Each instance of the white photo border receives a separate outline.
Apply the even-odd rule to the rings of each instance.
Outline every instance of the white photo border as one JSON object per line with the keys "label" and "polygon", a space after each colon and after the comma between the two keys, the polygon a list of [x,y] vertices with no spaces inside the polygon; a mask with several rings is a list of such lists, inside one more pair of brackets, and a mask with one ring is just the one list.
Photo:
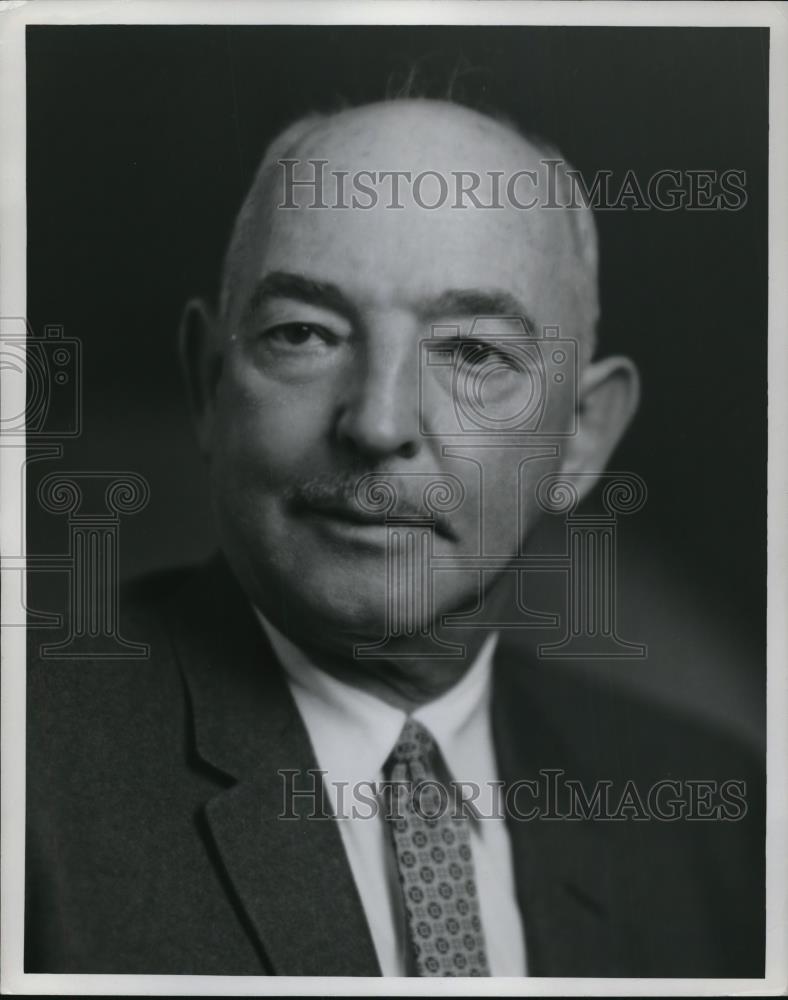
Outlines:
{"label": "white photo border", "polygon": [[[525,0],[429,0],[344,0],[269,2],[260,0],[92,0],[7,0],[0,2],[0,278],[0,315],[26,316],[26,164],[25,29],[27,25],[144,24],[432,25],[691,26],[766,27],[770,28],[769,147],[769,402],[767,666],[767,891],[766,974],[764,979],[617,979],[545,978],[441,979],[31,974],[23,973],[25,777],[25,629],[2,628],[2,790],[1,815],[0,988],[4,994],[84,995],[536,995],[637,996],[784,995],[788,989],[788,780],[788,478],[788,152],[788,3],[529,2]],[[23,447],[0,449],[0,551],[24,554]],[[24,381],[4,381],[0,403],[3,415],[24,412]],[[2,618],[18,601],[21,594],[6,586],[2,592]]]}

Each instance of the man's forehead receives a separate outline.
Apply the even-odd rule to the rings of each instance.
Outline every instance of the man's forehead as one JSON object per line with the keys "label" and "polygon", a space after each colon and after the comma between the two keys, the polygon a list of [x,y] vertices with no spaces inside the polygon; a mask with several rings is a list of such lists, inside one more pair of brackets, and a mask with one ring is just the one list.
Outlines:
{"label": "man's forehead", "polygon": [[[473,285],[475,277],[512,286],[520,284],[517,275],[536,274],[560,262],[566,229],[554,211],[477,207],[473,200],[462,196],[462,207],[457,207],[459,171],[468,171],[463,183],[470,185],[472,172],[480,178],[476,196],[487,206],[493,182],[489,172],[495,169],[507,176],[533,167],[536,151],[510,128],[472,111],[439,102],[407,101],[376,105],[341,113],[316,124],[287,151],[287,170],[273,162],[257,220],[256,260],[252,262],[258,274],[267,267],[294,269],[305,252],[324,269],[367,277],[373,264],[378,285],[412,285],[422,283],[437,288],[450,282]],[[401,171],[409,175],[396,185],[380,172]],[[374,204],[360,187],[374,191]],[[312,181],[320,176],[319,196]],[[327,207],[313,208],[316,198]],[[283,201],[297,207],[281,208]]]}
{"label": "man's forehead", "polygon": [[568,261],[562,260],[562,248],[545,230],[548,221],[534,215],[529,225],[509,214],[475,211],[462,213],[449,207],[430,213],[411,205],[402,212],[381,208],[375,212],[347,209],[275,211],[269,215],[265,233],[261,232],[249,270],[253,281],[271,270],[316,272],[351,292],[357,302],[404,304],[440,294],[446,288],[501,287],[530,300],[555,289],[557,274]]}

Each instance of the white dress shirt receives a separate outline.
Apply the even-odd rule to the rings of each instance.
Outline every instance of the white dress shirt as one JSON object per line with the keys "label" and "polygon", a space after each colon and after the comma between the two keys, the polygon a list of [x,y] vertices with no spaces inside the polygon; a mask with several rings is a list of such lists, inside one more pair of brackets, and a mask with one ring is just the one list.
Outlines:
{"label": "white dress shirt", "polygon": [[[405,712],[364,691],[340,681],[319,668],[257,612],[284,670],[310,738],[335,816],[384,977],[406,975],[407,929],[392,840],[383,815],[370,816],[374,807],[368,803],[383,776],[382,771],[408,716]],[[486,791],[475,803],[483,817],[470,819],[470,835],[480,908],[491,975],[501,976],[527,975],[523,926],[516,900],[509,835],[503,818],[490,818],[495,790],[488,784],[497,779],[490,715],[491,669],[497,634],[489,635],[472,666],[452,688],[411,714],[432,733],[453,780],[473,782]],[[361,799],[351,792],[360,783],[364,783]]]}

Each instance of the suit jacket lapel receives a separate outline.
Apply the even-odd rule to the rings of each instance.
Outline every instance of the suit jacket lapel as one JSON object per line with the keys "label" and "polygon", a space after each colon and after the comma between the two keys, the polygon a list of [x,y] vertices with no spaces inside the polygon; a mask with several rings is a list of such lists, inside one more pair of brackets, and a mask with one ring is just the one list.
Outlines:
{"label": "suit jacket lapel", "polygon": [[[277,662],[243,592],[222,560],[218,560],[180,593],[171,605],[171,625],[192,708],[194,749],[201,760],[223,776],[227,787],[207,803],[205,813],[210,833],[232,887],[273,973],[292,975],[380,975],[378,960],[337,826],[322,805],[322,783],[308,735]],[[298,789],[314,788],[317,794],[286,801],[286,781]],[[289,778],[278,772],[287,770],[298,772]],[[298,818],[281,818],[288,810]],[[307,819],[312,812],[324,818]]]}
{"label": "suit jacket lapel", "polygon": [[[615,900],[615,859],[606,842],[604,822],[542,818],[546,804],[544,797],[536,800],[526,787],[516,806],[524,814],[537,803],[542,811],[541,817],[527,820],[508,815],[519,904],[523,915],[530,975],[543,976],[625,976],[626,955],[621,952],[621,928],[614,929],[617,919]],[[550,779],[539,771],[562,770],[568,779],[582,774],[569,740],[550,721],[562,719],[562,702],[567,690],[555,681],[556,665],[538,665],[523,651],[502,641],[496,661],[493,707],[493,724],[501,779],[508,785],[521,780],[536,781],[544,792]]]}
{"label": "suit jacket lapel", "polygon": [[[381,975],[374,947],[335,821],[306,816],[322,812],[320,775],[315,775],[316,796],[298,797],[292,804],[298,818],[280,819],[286,808],[284,770],[296,771],[295,787],[308,787],[318,766],[306,731],[276,659],[238,584],[222,560],[217,560],[171,602],[171,628],[191,703],[194,752],[227,786],[205,805],[207,825],[233,892],[272,972],[293,975]],[[510,829],[518,897],[524,917],[530,975],[616,976],[629,974],[616,907],[617,866],[606,843],[605,823],[510,819]],[[582,744],[582,734],[568,740],[549,720],[562,718],[572,689],[555,680],[556,667],[536,664],[519,648],[503,640],[496,659],[493,720],[500,777],[508,784],[524,779],[545,781],[539,770],[561,768],[570,776],[582,774],[574,747]]]}

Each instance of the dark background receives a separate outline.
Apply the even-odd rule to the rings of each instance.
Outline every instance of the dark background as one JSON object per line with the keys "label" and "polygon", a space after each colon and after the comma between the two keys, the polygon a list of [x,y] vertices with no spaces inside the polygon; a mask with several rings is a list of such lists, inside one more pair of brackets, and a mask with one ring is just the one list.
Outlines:
{"label": "dark background", "polygon": [[[121,524],[121,560],[124,577],[155,566],[194,560],[213,547],[202,467],[189,428],[174,341],[182,305],[193,293],[215,295],[225,241],[263,149],[275,132],[302,112],[380,98],[416,61],[421,79],[438,91],[458,66],[457,95],[500,107],[528,128],[555,142],[587,179],[600,168],[620,178],[631,168],[643,182],[658,169],[746,170],[748,203],[740,212],[597,212],[601,246],[602,352],[623,350],[635,359],[643,378],[642,409],[612,465],[644,476],[649,492],[647,507],[626,525],[636,617],[669,607],[669,627],[692,628],[691,640],[712,662],[721,648],[728,656],[717,672],[669,680],[675,698],[718,701],[717,714],[739,713],[751,733],[760,731],[765,667],[765,551],[767,302],[768,29],[492,27],[28,27],[28,317],[35,330],[54,322],[82,341],[84,357],[83,434],[66,444],[62,469],[136,471],[152,485],[149,507]],[[64,521],[30,505],[28,527],[30,552],[65,551]],[[31,475],[31,495],[38,475],[56,467],[44,461]]]}

